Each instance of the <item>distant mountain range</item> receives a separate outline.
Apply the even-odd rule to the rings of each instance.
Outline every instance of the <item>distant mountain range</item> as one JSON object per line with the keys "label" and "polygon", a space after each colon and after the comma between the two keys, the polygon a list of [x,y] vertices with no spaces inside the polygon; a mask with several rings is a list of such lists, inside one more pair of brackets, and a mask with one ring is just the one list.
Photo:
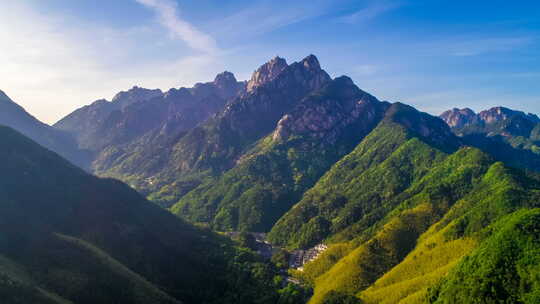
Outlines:
{"label": "distant mountain range", "polygon": [[[39,123],[11,101],[5,103],[14,113],[0,118],[0,124],[11,126],[80,166],[101,177],[114,177],[129,184],[150,200],[171,212],[161,210],[118,182],[98,179],[77,169],[6,128],[4,138],[17,138],[13,145],[21,150],[6,155],[6,192],[7,201],[25,202],[30,210],[53,212],[50,217],[26,219],[15,206],[8,226],[14,238],[19,229],[30,236],[19,241],[24,248],[38,244],[36,233],[47,226],[52,249],[36,250],[46,268],[36,268],[34,281],[16,279],[43,296],[42,290],[73,301],[81,291],[73,286],[90,286],[102,290],[99,282],[85,285],[76,280],[95,278],[93,273],[70,265],[60,269],[74,278],[69,285],[55,284],[50,269],[56,264],[54,252],[65,245],[75,254],[74,244],[92,250],[92,258],[80,253],[82,262],[105,257],[140,275],[145,281],[141,297],[160,298],[156,303],[180,301],[212,303],[224,295],[221,288],[231,289],[227,302],[237,296],[245,302],[284,301],[277,285],[270,283],[274,269],[256,270],[260,265],[253,256],[242,268],[236,263],[240,250],[210,232],[192,227],[188,222],[219,231],[268,232],[267,241],[289,250],[310,248],[322,242],[330,246],[318,258],[291,274],[314,291],[309,303],[536,303],[540,298],[540,277],[532,275],[540,266],[540,173],[540,119],[535,115],[499,107],[476,113],[469,109],[451,109],[437,118],[405,104],[382,101],[357,87],[346,75],[332,79],[322,68],[317,58],[312,55],[290,64],[277,56],[257,69],[249,81],[238,81],[230,71],[217,75],[214,81],[164,92],[136,87],[116,95],[112,101],[100,100],[73,112],[51,127]],[[254,282],[253,289],[237,290],[245,281],[234,284],[220,275],[210,278],[200,273],[213,273],[231,272]],[[35,130],[45,130],[69,141],[66,146],[46,141]],[[34,270],[27,260],[21,260],[5,247],[6,260]],[[40,206],[19,192],[41,186],[27,193],[44,193]],[[188,292],[206,280],[209,290]],[[36,228],[16,226],[20,222],[35,222]],[[31,131],[24,131],[22,121],[31,121]],[[177,260],[192,262],[166,269]],[[143,284],[133,278],[117,284]],[[98,275],[113,271],[107,263]],[[48,209],[60,205],[60,214]],[[70,190],[60,195],[59,188]]]}

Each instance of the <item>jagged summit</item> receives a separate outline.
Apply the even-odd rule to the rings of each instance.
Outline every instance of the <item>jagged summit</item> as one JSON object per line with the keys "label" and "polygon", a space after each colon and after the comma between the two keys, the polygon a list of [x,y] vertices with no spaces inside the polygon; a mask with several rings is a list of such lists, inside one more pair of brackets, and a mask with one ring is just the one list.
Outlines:
{"label": "jagged summit", "polygon": [[215,84],[217,85],[221,83],[237,82],[237,80],[235,76],[232,72],[226,71],[225,71],[215,76],[214,83]]}
{"label": "jagged summit", "polygon": [[319,61],[315,55],[311,54],[305,58],[301,61],[305,67],[312,69],[321,69]]}
{"label": "jagged summit", "polygon": [[255,88],[260,86],[275,79],[288,65],[285,59],[280,57],[276,56],[268,62],[264,64],[255,71],[247,85],[247,91],[250,92],[254,90]]}
{"label": "jagged summit", "polygon": [[472,110],[468,108],[460,109],[454,108],[451,110],[446,111],[440,115],[441,120],[442,119],[451,127],[461,128],[477,119],[477,114]]}
{"label": "jagged summit", "polygon": [[488,110],[480,112],[478,115],[484,122],[489,123],[508,119],[516,116],[524,118],[534,123],[540,123],[540,118],[536,115],[529,113],[522,112],[499,106],[500,107],[494,107]]}
{"label": "jagged summit", "polygon": [[477,125],[478,126],[485,127],[485,125],[489,125],[517,119],[522,119],[532,124],[540,123],[540,119],[537,115],[514,110],[499,106],[500,107],[495,107],[482,111],[477,114],[472,110],[468,108],[460,109],[455,108],[451,110],[446,111],[440,115],[440,118],[444,120],[450,127],[458,129],[464,128],[464,127]]}

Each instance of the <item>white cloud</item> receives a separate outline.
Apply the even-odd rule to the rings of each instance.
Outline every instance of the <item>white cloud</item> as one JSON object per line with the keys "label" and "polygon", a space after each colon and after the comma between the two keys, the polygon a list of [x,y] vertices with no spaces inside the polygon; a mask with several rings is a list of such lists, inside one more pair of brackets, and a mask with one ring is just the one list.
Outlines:
{"label": "white cloud", "polygon": [[215,53],[218,49],[215,40],[210,36],[200,31],[191,24],[179,17],[179,11],[177,3],[170,0],[134,0],[137,2],[156,11],[161,24],[169,30],[173,37],[181,39],[188,44],[191,48],[208,53]]}
{"label": "white cloud", "polygon": [[[208,81],[210,73],[219,73],[223,68],[218,56],[205,53],[194,54],[178,48],[177,43],[167,38],[160,29],[144,26],[126,29],[117,29],[95,24],[88,24],[74,17],[50,14],[44,15],[36,12],[22,1],[9,1],[0,3],[0,88],[32,114],[47,123],[52,123],[79,107],[101,98],[110,98],[117,92],[137,85],[152,88],[158,87],[165,89],[182,85],[189,86],[198,81]],[[163,54],[163,50],[172,50],[170,56],[155,56],[155,54]]]}

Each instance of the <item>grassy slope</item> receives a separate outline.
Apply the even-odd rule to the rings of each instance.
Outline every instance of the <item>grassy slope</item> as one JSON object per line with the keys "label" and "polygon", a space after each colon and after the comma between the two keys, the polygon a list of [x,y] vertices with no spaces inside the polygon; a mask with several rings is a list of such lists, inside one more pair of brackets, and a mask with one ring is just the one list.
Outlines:
{"label": "grassy slope", "polygon": [[471,255],[466,258],[442,281],[430,290],[429,303],[538,303],[540,299],[540,241],[539,237],[540,229],[540,208],[530,210],[521,210],[504,217],[489,227],[493,234]]}
{"label": "grassy slope", "polygon": [[415,247],[417,239],[447,211],[453,204],[467,193],[481,176],[485,173],[490,162],[489,158],[476,149],[465,148],[452,155],[436,166],[424,177],[410,187],[404,192],[403,197],[407,198],[387,214],[384,226],[371,238],[344,257],[324,274],[315,279],[315,294],[311,303],[319,303],[326,293],[331,290],[335,290],[349,294],[354,294],[369,287],[384,274],[400,263]]}

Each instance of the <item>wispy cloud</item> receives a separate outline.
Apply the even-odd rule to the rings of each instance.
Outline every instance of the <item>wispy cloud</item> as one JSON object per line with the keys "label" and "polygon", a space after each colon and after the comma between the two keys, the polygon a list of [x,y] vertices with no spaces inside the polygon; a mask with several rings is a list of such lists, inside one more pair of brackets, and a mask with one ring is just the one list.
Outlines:
{"label": "wispy cloud", "polygon": [[[30,112],[46,122],[52,123],[77,108],[100,98],[110,98],[117,92],[135,85],[165,89],[182,85],[189,86],[196,82],[209,79],[208,74],[221,72],[224,67],[217,56],[200,53],[186,52],[177,48],[177,42],[164,38],[161,28],[144,27],[116,29],[97,24],[84,23],[79,19],[64,15],[40,14],[22,1],[14,1],[9,4],[3,4],[0,13],[0,40],[3,44],[0,59],[0,88]],[[141,45],[140,41],[148,42]]]}
{"label": "wispy cloud", "polygon": [[137,2],[145,6],[154,10],[158,16],[160,22],[164,27],[168,29],[173,37],[183,40],[188,46],[196,50],[202,51],[206,53],[215,53],[218,49],[215,40],[209,35],[200,31],[193,25],[181,18],[180,19],[179,9],[177,3],[170,0],[134,0]]}
{"label": "wispy cloud", "polygon": [[269,1],[263,0],[249,6],[231,15],[227,16],[220,20],[211,23],[209,27],[215,30],[216,36],[223,37],[230,39],[247,39],[277,30],[285,27],[291,25],[320,16],[328,12],[329,6],[330,8],[333,2],[326,0],[313,0],[309,2],[299,1],[289,1],[285,2]]}
{"label": "wispy cloud", "polygon": [[393,2],[381,0],[377,1],[370,1],[367,6],[351,14],[339,17],[338,21],[345,23],[352,24],[356,24],[366,22],[376,18],[377,17],[392,10],[396,9],[402,6],[404,4],[400,2]]}

